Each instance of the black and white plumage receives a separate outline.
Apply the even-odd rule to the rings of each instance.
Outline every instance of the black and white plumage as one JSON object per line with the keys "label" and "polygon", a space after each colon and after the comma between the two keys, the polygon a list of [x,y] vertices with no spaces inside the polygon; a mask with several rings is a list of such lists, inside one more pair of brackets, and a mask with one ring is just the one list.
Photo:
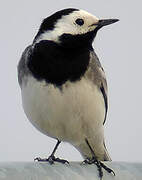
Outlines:
{"label": "black and white plumage", "polygon": [[[45,134],[58,140],[58,142],[63,141],[68,142],[78,149],[84,158],[91,160],[95,155],[95,159],[105,161],[111,160],[106,149],[104,141],[104,124],[106,117],[108,105],[107,94],[107,86],[105,74],[97,56],[93,50],[92,43],[99,29],[104,26],[119,21],[116,19],[101,20],[85,11],[71,8],[59,11],[43,20],[43,21],[35,38],[32,45],[26,48],[22,56],[18,66],[18,78],[21,89],[23,106],[25,113],[32,124],[40,131]],[[93,150],[93,155],[90,148]]]}

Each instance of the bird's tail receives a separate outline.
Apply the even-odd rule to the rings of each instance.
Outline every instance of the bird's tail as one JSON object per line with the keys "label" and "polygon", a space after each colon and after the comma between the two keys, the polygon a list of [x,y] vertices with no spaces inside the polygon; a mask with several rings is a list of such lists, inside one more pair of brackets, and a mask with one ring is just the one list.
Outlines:
{"label": "bird's tail", "polygon": [[[99,146],[98,144],[98,146],[96,145],[93,146],[93,145],[89,143],[91,148],[95,155],[98,160],[103,161],[111,161],[111,159],[105,145],[105,143],[103,143],[103,144]],[[92,153],[91,153],[90,149],[85,141],[77,146],[75,146],[80,152],[85,159],[87,158],[91,158],[92,157]]]}
{"label": "bird's tail", "polygon": [[104,161],[112,161],[107,150],[105,143],[104,144]]}

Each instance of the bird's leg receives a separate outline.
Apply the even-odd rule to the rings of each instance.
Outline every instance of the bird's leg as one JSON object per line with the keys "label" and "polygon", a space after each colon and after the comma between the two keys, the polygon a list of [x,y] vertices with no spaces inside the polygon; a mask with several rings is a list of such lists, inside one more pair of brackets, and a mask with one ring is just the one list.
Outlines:
{"label": "bird's leg", "polygon": [[97,167],[99,172],[99,176],[101,180],[103,176],[103,173],[102,168],[104,168],[108,173],[112,173],[115,177],[115,174],[113,170],[109,168],[104,164],[100,161],[98,160],[92,148],[87,139],[85,139],[86,142],[92,154],[92,158],[88,158],[83,161],[84,163],[89,164],[95,164]]}
{"label": "bird's leg", "polygon": [[61,141],[58,140],[54,148],[52,153],[51,154],[48,158],[42,159],[40,157],[33,159],[36,161],[49,162],[51,164],[53,164],[55,162],[59,162],[65,164],[66,163],[70,164],[69,163],[67,160],[56,158],[54,155],[58,147],[61,142]]}

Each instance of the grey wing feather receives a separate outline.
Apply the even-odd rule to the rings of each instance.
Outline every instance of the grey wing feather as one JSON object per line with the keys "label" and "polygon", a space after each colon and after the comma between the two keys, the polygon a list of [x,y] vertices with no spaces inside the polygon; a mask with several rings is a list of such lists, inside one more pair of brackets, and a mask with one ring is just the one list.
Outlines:
{"label": "grey wing feather", "polygon": [[27,47],[23,53],[21,58],[18,64],[18,68],[17,66],[18,72],[18,81],[20,85],[21,86],[23,78],[24,78],[24,76],[28,75],[30,73],[27,67],[27,61],[29,56],[31,52],[32,46],[31,45]]}
{"label": "grey wing feather", "polygon": [[106,92],[104,88],[103,83],[102,86],[100,88],[101,91],[104,99],[105,106],[106,112],[105,111],[105,116],[103,124],[105,124],[107,114],[108,108],[108,100]]}
{"label": "grey wing feather", "polygon": [[105,123],[108,109],[108,105],[107,90],[107,83],[105,75],[105,73],[97,56],[95,52],[93,51],[91,51],[90,56],[90,61],[89,68],[87,74],[88,78],[92,80],[90,81],[93,81],[94,84],[97,85],[100,90],[102,94],[104,99],[105,109],[105,116],[103,124]]}

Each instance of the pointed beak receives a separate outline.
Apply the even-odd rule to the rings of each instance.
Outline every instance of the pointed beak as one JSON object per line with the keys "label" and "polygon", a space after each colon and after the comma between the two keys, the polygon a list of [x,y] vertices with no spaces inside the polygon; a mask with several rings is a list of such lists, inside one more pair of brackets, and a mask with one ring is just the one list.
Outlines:
{"label": "pointed beak", "polygon": [[99,20],[97,24],[98,28],[100,28],[104,26],[112,24],[120,20],[118,19],[103,19]]}

